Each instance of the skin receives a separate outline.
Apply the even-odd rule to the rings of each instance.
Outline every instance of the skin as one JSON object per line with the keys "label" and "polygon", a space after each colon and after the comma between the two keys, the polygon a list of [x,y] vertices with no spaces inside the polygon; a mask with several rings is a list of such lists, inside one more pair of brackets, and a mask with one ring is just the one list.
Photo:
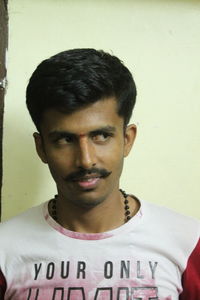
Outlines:
{"label": "skin", "polygon": [[[56,183],[58,192],[57,216],[60,224],[64,227],[73,231],[90,233],[103,232],[116,228],[124,223],[124,209],[123,198],[119,190],[119,181],[123,166],[124,159],[129,153],[132,147],[136,134],[136,126],[132,124],[128,126],[124,132],[124,119],[118,115],[116,101],[113,97],[96,102],[70,114],[66,114],[53,109],[45,110],[41,124],[41,133],[34,133],[35,144],[37,152],[42,161],[48,165],[51,173]],[[86,172],[92,168],[98,169],[94,173],[76,176],[76,181],[68,178],[73,174],[83,170]],[[138,202],[129,196],[131,214],[134,215],[138,209]],[[102,178],[98,172],[99,169],[108,171],[107,176]]]}

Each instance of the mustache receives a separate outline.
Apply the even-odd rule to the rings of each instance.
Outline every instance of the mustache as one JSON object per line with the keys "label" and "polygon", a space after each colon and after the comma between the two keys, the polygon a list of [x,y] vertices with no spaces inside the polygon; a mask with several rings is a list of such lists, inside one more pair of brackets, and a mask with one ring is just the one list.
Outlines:
{"label": "mustache", "polygon": [[87,175],[91,175],[93,174],[98,176],[96,177],[100,177],[105,178],[109,176],[112,172],[107,170],[103,168],[99,169],[100,168],[92,168],[90,169],[82,169],[78,171],[71,173],[64,178],[65,181],[76,181],[86,176]]}

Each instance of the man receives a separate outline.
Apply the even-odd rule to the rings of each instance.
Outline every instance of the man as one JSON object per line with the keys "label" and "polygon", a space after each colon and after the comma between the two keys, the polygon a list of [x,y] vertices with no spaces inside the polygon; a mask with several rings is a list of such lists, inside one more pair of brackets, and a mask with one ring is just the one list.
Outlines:
{"label": "man", "polygon": [[58,194],[51,200],[1,225],[0,232],[1,239],[0,254],[1,280],[1,299],[12,300],[79,300],[86,299],[91,300],[154,299],[165,300],[169,299],[200,300],[200,245],[199,241],[200,223],[196,220],[182,216],[167,209],[147,203],[121,190],[119,181],[123,166],[124,158],[129,154],[136,135],[136,125],[128,125],[135,102],[136,88],[131,74],[119,59],[105,52],[92,49],[75,49],[60,53],[42,62],[33,73],[27,88],[27,106],[38,131],[34,136],[37,152],[42,161],[48,165],[57,187]]}

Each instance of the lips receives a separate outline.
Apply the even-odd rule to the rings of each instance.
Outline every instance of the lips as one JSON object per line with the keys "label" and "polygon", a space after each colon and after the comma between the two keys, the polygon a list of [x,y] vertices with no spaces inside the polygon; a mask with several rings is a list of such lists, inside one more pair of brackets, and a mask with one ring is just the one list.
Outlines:
{"label": "lips", "polygon": [[90,187],[90,189],[95,187],[100,180],[100,177],[83,177],[85,178],[81,178],[77,180],[76,181],[76,182],[80,187],[89,189]]}
{"label": "lips", "polygon": [[89,170],[85,169],[82,169],[76,172],[70,174],[64,178],[65,181],[74,184],[74,187],[79,188],[82,190],[91,190],[96,188],[101,182],[101,180],[107,178],[112,172],[105,169],[101,169],[93,168]]}

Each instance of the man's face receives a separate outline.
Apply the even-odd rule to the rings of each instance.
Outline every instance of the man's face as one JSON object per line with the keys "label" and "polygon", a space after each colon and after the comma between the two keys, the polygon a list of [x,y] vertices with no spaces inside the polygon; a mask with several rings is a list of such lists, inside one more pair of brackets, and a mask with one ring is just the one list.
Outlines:
{"label": "man's face", "polygon": [[101,203],[115,191],[119,189],[119,180],[122,170],[124,157],[127,156],[131,148],[135,137],[136,129],[134,125],[129,125],[124,133],[124,121],[117,113],[117,102],[112,98],[109,99],[101,100],[70,114],[66,114],[53,109],[48,110],[44,114],[41,126],[41,136],[38,134],[34,134],[38,154],[43,162],[47,163],[57,186],[59,196],[63,199],[81,207],[92,207]]}

